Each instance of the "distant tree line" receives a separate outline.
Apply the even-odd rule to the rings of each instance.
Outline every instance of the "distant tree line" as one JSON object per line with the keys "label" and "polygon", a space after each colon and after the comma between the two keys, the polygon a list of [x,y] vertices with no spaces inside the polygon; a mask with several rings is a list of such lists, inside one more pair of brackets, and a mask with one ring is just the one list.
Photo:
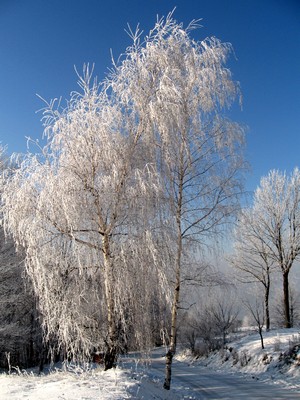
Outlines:
{"label": "distant tree line", "polygon": [[282,325],[288,328],[293,326],[295,318],[295,297],[291,289],[291,284],[289,279],[291,270],[300,258],[300,170],[296,167],[290,175],[274,170],[270,171],[268,175],[262,178],[259,186],[254,193],[253,205],[243,209],[239,215],[234,234],[234,251],[230,261],[232,265],[239,273],[240,280],[246,283],[258,283],[263,290],[265,323],[267,331],[271,327],[269,302],[272,279],[275,272],[280,272],[282,279],[282,294],[280,301],[281,307],[277,307],[277,314],[281,317]]}

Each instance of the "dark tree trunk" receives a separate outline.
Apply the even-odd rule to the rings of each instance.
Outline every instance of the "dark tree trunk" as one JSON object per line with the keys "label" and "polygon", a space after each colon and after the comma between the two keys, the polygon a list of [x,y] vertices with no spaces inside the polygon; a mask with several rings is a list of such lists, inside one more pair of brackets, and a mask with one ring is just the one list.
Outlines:
{"label": "dark tree trunk", "polygon": [[114,296],[113,281],[114,283],[113,269],[113,265],[110,250],[110,246],[109,235],[105,234],[103,237],[103,244],[104,266],[105,277],[104,281],[106,300],[107,310],[107,314],[108,336],[106,346],[106,350],[104,358],[104,369],[105,371],[112,368],[116,366],[116,362],[117,360],[119,347],[117,343],[117,331],[115,317]]}
{"label": "dark tree trunk", "polygon": [[171,382],[171,370],[173,355],[174,355],[172,351],[170,350],[169,350],[166,355],[166,361],[165,374],[164,389],[169,390],[170,390]]}
{"label": "dark tree trunk", "polygon": [[266,323],[266,331],[269,331],[270,329],[270,318],[269,303],[269,299],[270,287],[269,283],[266,287],[265,294],[265,305]]}
{"label": "dark tree trunk", "polygon": [[180,291],[180,276],[181,262],[182,242],[182,238],[179,234],[178,243],[177,258],[176,265],[177,263],[176,274],[176,280],[174,290],[174,297],[172,306],[171,325],[170,342],[169,349],[166,355],[166,363],[165,376],[164,389],[170,390],[171,381],[171,377],[172,359],[176,352],[177,332],[177,316],[179,303]]}
{"label": "dark tree trunk", "polygon": [[172,360],[174,355],[176,351],[177,327],[177,314],[179,301],[180,285],[180,270],[178,267],[177,271],[176,282],[174,293],[174,297],[172,309],[171,323],[171,327],[170,342],[169,349],[166,355],[165,379],[164,384],[164,389],[170,390],[171,382],[171,378]]}
{"label": "dark tree trunk", "polygon": [[104,369],[105,371],[110,369],[116,366],[116,365],[118,354],[117,348],[114,346],[112,346],[107,349],[104,356]]}
{"label": "dark tree trunk", "polygon": [[222,333],[223,339],[223,349],[225,347],[226,343],[226,331],[224,328]]}
{"label": "dark tree trunk", "polygon": [[261,348],[264,349],[264,342],[262,332],[262,327],[259,327],[259,332],[261,343]]}
{"label": "dark tree trunk", "polygon": [[41,348],[39,360],[39,374],[43,372],[44,368],[45,358],[45,348],[43,344],[42,343]]}
{"label": "dark tree trunk", "polygon": [[283,293],[284,307],[285,327],[287,328],[291,328],[290,310],[289,299],[289,283],[288,279],[289,275],[289,271],[287,271],[283,273]]}

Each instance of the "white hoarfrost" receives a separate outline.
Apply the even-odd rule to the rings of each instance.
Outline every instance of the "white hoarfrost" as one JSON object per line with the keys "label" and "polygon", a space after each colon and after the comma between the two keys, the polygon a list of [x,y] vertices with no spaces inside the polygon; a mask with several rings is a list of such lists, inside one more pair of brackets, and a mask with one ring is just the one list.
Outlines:
{"label": "white hoarfrost", "polygon": [[168,203],[168,212],[164,214],[166,227],[173,236],[173,241],[171,251],[173,255],[172,320],[169,332],[170,340],[168,354],[166,358],[166,375],[165,388],[170,388],[172,358],[176,351],[177,313],[181,299],[181,285],[184,281],[183,276],[186,267],[191,277],[197,271],[191,271],[191,265],[195,265],[193,256],[200,253],[209,240],[222,230],[232,215],[237,210],[239,196],[241,192],[241,171],[244,166],[242,151],[244,134],[242,127],[224,117],[224,112],[239,95],[239,88],[237,83],[233,81],[230,70],[224,66],[232,46],[213,37],[197,42],[191,38],[190,31],[198,27],[195,20],[186,28],[176,22],[170,13],[166,18],[159,19],[153,29],[146,38],[145,43],[140,41],[140,32],[132,33],[133,45],[128,49],[125,59],[120,68],[116,70],[110,82],[110,87],[126,107],[129,103],[140,125],[146,133],[151,132],[156,148],[158,170],[161,174],[165,198]]}
{"label": "white hoarfrost", "polygon": [[42,317],[46,341],[51,345],[56,344],[57,350],[70,358],[88,357],[96,350],[107,352],[106,365],[109,369],[115,363],[116,355],[128,345],[147,344],[152,329],[154,302],[158,311],[162,302],[165,308],[164,285],[165,271],[163,261],[155,246],[156,240],[151,228],[156,222],[155,210],[158,187],[157,175],[149,162],[149,152],[140,129],[135,129],[132,115],[126,113],[112,95],[108,97],[96,82],[92,83],[90,70],[85,67],[84,76],[79,81],[83,94],[73,93],[66,109],[55,109],[53,101],[44,111],[45,134],[48,142],[39,155],[27,154],[13,175],[6,183],[2,199],[5,231],[12,235],[18,247],[24,249],[26,269],[33,283]]}

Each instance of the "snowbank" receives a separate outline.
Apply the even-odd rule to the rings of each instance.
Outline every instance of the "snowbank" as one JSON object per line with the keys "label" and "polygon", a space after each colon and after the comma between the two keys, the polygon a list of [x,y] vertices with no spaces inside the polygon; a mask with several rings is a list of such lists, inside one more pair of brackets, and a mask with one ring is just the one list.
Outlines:
{"label": "snowbank", "polygon": [[118,368],[105,371],[101,368],[84,371],[76,368],[66,371],[60,368],[56,368],[48,373],[44,374],[38,375],[33,372],[15,370],[11,375],[4,373],[0,374],[0,400],[71,400],[102,400],[147,399],[168,400],[179,399],[183,397],[177,395],[173,390],[166,392],[162,387],[161,381],[146,368],[141,367],[135,368],[134,362],[132,368],[128,369]]}
{"label": "snowbank", "polygon": [[[194,359],[192,362],[215,370],[236,373],[249,374],[255,379],[266,381],[270,381],[284,385],[295,390],[300,390],[300,330],[294,329],[286,329],[272,330],[263,334],[264,340],[264,349],[262,349],[259,335],[255,333],[245,336],[238,340],[228,343],[226,349],[216,352],[205,358]],[[178,359],[187,361],[190,357],[185,354],[181,354]]]}

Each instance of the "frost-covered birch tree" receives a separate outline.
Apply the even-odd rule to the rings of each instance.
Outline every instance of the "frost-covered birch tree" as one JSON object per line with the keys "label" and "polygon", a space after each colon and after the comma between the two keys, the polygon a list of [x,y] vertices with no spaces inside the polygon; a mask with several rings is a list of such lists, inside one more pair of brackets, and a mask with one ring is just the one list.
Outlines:
{"label": "frost-covered birch tree", "polygon": [[161,289],[164,276],[156,267],[161,257],[155,250],[151,227],[155,222],[156,194],[159,190],[158,178],[149,161],[149,150],[142,135],[142,127],[137,130],[131,113],[115,100],[113,93],[109,96],[96,81],[92,82],[90,71],[86,66],[83,77],[78,80],[83,93],[73,92],[66,108],[61,109],[52,102],[45,108],[43,118],[47,143],[39,154],[28,154],[5,186],[3,201],[4,226],[7,233],[11,233],[18,245],[25,249],[27,271],[32,280],[42,314],[46,341],[55,338],[59,348],[69,358],[89,357],[94,349],[105,351],[105,369],[111,368],[115,363],[118,355],[126,346],[129,334],[136,344],[145,344],[148,338],[148,317],[154,294],[153,287],[157,287],[156,302],[163,296]]}
{"label": "frost-covered birch tree", "polygon": [[283,278],[283,294],[285,321],[285,325],[287,328],[291,327],[291,323],[289,299],[289,274],[294,263],[299,259],[300,253],[300,173],[297,167],[289,176],[285,173],[274,170],[270,171],[267,176],[262,178],[260,182],[260,186],[255,190],[252,214],[254,218],[253,225],[261,240],[264,244],[268,258],[273,260],[280,270]]}
{"label": "frost-covered birch tree", "polygon": [[212,37],[199,42],[194,41],[189,34],[197,26],[197,22],[193,22],[186,28],[176,22],[170,13],[167,18],[158,20],[153,30],[146,37],[144,43],[140,39],[140,32],[132,33],[133,45],[127,49],[123,63],[113,71],[110,89],[119,96],[120,101],[134,113],[137,126],[142,126],[143,132],[150,132],[154,160],[164,185],[164,194],[163,231],[168,232],[172,249],[173,284],[172,317],[169,348],[166,357],[166,377],[164,387],[170,389],[172,359],[176,350],[177,313],[180,302],[180,292],[183,268],[188,265],[189,255],[207,245],[217,232],[223,229],[230,216],[237,210],[238,197],[241,192],[241,170],[244,166],[242,157],[243,129],[237,124],[222,116],[222,111],[228,108],[239,94],[239,87],[233,80],[229,69],[225,67],[227,57],[231,50],[231,46]]}

